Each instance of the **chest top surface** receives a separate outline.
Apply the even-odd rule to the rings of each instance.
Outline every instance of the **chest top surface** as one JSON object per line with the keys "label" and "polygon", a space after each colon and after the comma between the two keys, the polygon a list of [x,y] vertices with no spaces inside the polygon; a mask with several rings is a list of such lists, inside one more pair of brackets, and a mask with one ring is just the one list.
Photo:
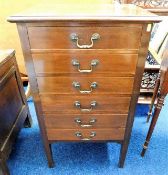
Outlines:
{"label": "chest top surface", "polygon": [[45,5],[47,4],[40,5],[40,4],[36,6],[23,12],[16,15],[10,16],[8,19],[9,22],[24,22],[43,21],[47,21],[68,20],[82,20],[94,20],[98,21],[100,20],[121,21],[130,21],[157,22],[161,21],[161,18],[149,12],[148,11],[134,5],[128,4],[81,4],[49,4]]}
{"label": "chest top surface", "polygon": [[13,49],[9,49],[7,50],[0,50],[0,66],[4,64],[3,63],[7,61],[8,58],[13,56],[15,52],[14,51]]}

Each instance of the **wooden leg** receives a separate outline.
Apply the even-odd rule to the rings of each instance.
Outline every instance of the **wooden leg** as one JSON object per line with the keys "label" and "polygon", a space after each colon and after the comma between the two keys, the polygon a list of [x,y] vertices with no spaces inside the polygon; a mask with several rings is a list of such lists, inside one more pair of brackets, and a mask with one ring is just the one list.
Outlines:
{"label": "wooden leg", "polygon": [[132,128],[134,119],[135,107],[136,103],[133,102],[137,102],[138,98],[138,94],[137,96],[134,96],[132,101],[131,102],[130,107],[131,105],[130,113],[128,117],[127,124],[125,132],[124,139],[122,142],[121,147],[120,154],[119,165],[118,163],[119,168],[123,168],[127,152],[130,139],[131,135]]}
{"label": "wooden leg", "polygon": [[0,160],[0,175],[10,175],[8,167],[6,161],[5,161],[1,159]]}
{"label": "wooden leg", "polygon": [[54,163],[52,153],[52,149],[51,145],[48,140],[47,136],[46,131],[43,126],[42,123],[43,122],[42,118],[38,117],[38,120],[40,125],[39,125],[41,132],[43,136],[42,138],[43,142],[46,155],[48,161],[48,165],[50,169],[51,168],[54,167]]}
{"label": "wooden leg", "polygon": [[119,168],[123,168],[124,167],[124,163],[125,161],[126,155],[128,148],[128,144],[127,143],[123,143],[121,146],[120,157],[119,162],[119,166],[118,164]]}
{"label": "wooden leg", "polygon": [[41,107],[40,105],[36,105],[38,104],[40,100],[38,95],[34,95],[35,104],[35,108],[37,113],[37,117],[39,125],[39,126],[41,133],[44,147],[46,155],[48,161],[48,165],[50,168],[54,167],[54,163],[52,155],[52,152],[51,143],[49,143],[46,130],[45,127],[44,117],[43,116],[40,111],[42,111]]}
{"label": "wooden leg", "polygon": [[142,158],[144,156],[146,151],[148,147],[148,145],[150,141],[153,131],[157,121],[162,107],[164,102],[164,97],[158,97],[158,101],[154,112],[154,115],[151,122],[148,132],[146,139],[143,146],[143,150],[142,150],[141,154]]}
{"label": "wooden leg", "polygon": [[150,108],[148,113],[147,122],[148,123],[150,119],[150,118],[152,115],[152,111],[154,104],[155,101],[157,96],[160,84],[160,74],[159,72],[158,78],[157,78],[154,90],[151,102]]}
{"label": "wooden leg", "polygon": [[48,162],[48,164],[49,168],[53,168],[54,167],[54,163],[52,155],[52,151],[51,144],[45,144],[45,149]]}

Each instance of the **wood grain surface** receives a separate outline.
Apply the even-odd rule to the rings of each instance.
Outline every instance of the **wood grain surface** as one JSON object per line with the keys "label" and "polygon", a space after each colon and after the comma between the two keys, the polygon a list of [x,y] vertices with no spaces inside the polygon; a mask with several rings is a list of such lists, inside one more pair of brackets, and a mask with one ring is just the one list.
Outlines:
{"label": "wood grain surface", "polygon": [[[92,119],[96,119],[96,122],[91,125],[93,126],[89,127],[83,127],[84,129],[91,128],[111,128],[125,127],[127,119],[128,114],[101,114],[103,115],[97,114],[79,114],[81,115],[67,114],[62,115],[60,114],[46,114],[44,115],[45,119],[45,124],[48,129],[67,129],[65,128],[74,129],[82,129],[81,125],[82,124],[90,124],[90,122]],[[78,117],[81,121],[81,124],[75,123],[75,119],[77,119]]]}
{"label": "wood grain surface", "polygon": [[78,72],[78,76],[84,75],[85,76],[86,74],[79,73],[78,68],[72,65],[72,60],[75,59],[79,61],[80,65],[80,69],[90,69],[91,61],[95,59],[99,61],[98,65],[94,67],[92,72],[91,72],[87,74],[93,76],[96,74],[106,74],[106,76],[111,75],[115,75],[113,76],[121,75],[132,76],[136,73],[135,72],[138,56],[136,53],[132,53],[133,51],[128,52],[128,50],[117,50],[118,52],[120,51],[121,53],[116,53],[115,55],[114,51],[110,50],[104,51],[106,50],[91,50],[87,51],[83,50],[71,50],[65,51],[58,51],[55,53],[46,52],[32,55],[35,69],[37,77],[38,76],[53,75],[68,74],[66,73],[77,74]]}
{"label": "wood grain surface", "polygon": [[138,49],[140,45],[140,41],[141,33],[142,28],[138,26],[137,28],[135,24],[135,27],[126,27],[128,26],[122,27],[86,27],[88,26],[82,27],[70,27],[72,28],[66,27],[28,27],[29,38],[30,44],[31,49],[77,49],[76,42],[73,42],[70,37],[72,33],[76,33],[79,37],[79,44],[82,45],[87,45],[91,44],[90,37],[91,39],[92,34],[97,33],[101,36],[99,40],[95,40],[92,49]]}
{"label": "wood grain surface", "polygon": [[[58,77],[37,77],[37,80],[40,94],[50,93],[57,94],[81,94],[80,91],[81,90],[85,90],[89,91],[90,89],[94,89],[89,93],[92,94],[128,94],[126,95],[130,94],[131,96],[133,86],[134,78],[132,77],[88,77],[90,76],[82,77],[70,76],[64,77],[60,76]],[[79,82],[81,87],[80,88],[75,88],[73,84],[73,83],[78,82]],[[96,83],[97,85],[97,87],[96,88],[92,88],[90,87],[92,83]]]}
{"label": "wood grain surface", "polygon": [[[74,134],[77,132],[81,132],[83,136],[83,138],[89,138],[91,132],[95,132],[96,134],[97,135],[89,140],[122,140],[124,136],[124,134],[125,128],[111,128],[109,129],[75,129],[47,129],[47,135],[49,140],[53,140],[58,141],[58,140],[63,141],[81,141],[81,138],[78,137]],[[88,141],[87,139],[86,141]]]}
{"label": "wood grain surface", "polygon": [[81,95],[64,95],[47,94],[43,95],[40,95],[41,102],[42,104],[42,108],[43,112],[50,113],[52,112],[60,114],[60,113],[65,114],[70,113],[81,114],[85,112],[81,112],[80,109],[75,107],[74,105],[75,101],[80,101],[82,109],[83,108],[90,108],[90,104],[92,101],[96,101],[97,102],[97,106],[90,112],[86,112],[84,113],[94,114],[111,113],[124,114],[128,112],[130,101],[130,97],[128,97],[122,96],[124,97],[116,96],[116,97],[108,95],[85,95],[87,94]]}

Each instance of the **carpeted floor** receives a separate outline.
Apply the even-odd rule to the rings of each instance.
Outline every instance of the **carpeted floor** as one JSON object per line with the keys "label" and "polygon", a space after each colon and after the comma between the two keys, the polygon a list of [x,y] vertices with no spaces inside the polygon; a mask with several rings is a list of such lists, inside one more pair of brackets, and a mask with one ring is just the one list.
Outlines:
{"label": "carpeted floor", "polygon": [[8,162],[9,167],[12,175],[168,175],[168,99],[167,97],[165,105],[162,111],[149,146],[149,148],[144,158],[141,157],[140,154],[142,147],[149,125],[145,123],[146,119],[146,114],[149,107],[142,105],[137,106],[136,116],[135,118],[133,130],[124,169],[117,168],[119,156],[120,145],[115,143],[57,143],[53,144],[53,154],[55,162],[55,168],[48,168],[46,159],[40,135],[37,121],[33,103],[30,99],[29,104],[30,109],[33,119],[33,124],[32,128],[28,129],[22,129],[18,138],[17,142],[11,155]]}

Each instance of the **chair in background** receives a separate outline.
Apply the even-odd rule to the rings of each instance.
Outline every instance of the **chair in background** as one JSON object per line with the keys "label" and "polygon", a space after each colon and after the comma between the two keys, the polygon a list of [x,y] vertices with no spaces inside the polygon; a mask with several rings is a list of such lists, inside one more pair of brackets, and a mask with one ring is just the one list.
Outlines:
{"label": "chair in background", "polygon": [[164,103],[164,100],[168,92],[168,40],[167,40],[165,49],[163,55],[162,59],[161,66],[159,74],[157,81],[157,83],[155,87],[155,90],[153,94],[152,103],[150,108],[150,112],[151,112],[154,104],[154,100],[155,100],[157,96],[157,103],[155,107],[154,114],[149,128],[147,136],[145,142],[143,146],[143,149],[141,153],[142,158],[144,156],[146,151],[148,147],[149,142],[151,138],[153,131],[159,116],[161,110]]}
{"label": "chair in background", "polygon": [[[152,41],[149,47],[149,51],[152,56],[157,62],[160,65],[162,61],[163,55],[167,46],[168,40],[168,27],[166,27],[167,25],[168,20],[163,21],[161,24],[159,24],[160,29],[159,27],[158,29],[153,40]],[[152,109],[155,102],[157,98],[157,96],[159,84],[160,78],[158,73],[158,77],[155,84],[152,100],[151,99],[151,104],[150,109],[148,113],[147,122],[149,121],[150,117],[152,114]]]}
{"label": "chair in background", "polygon": [[[157,60],[155,59],[159,57],[155,55],[161,55],[164,49],[163,44],[166,35],[163,37],[160,37],[160,33],[161,34],[163,35],[164,32],[160,31],[160,29],[157,32],[156,29],[160,28],[158,24],[157,24],[153,26],[152,38],[156,34],[155,40],[153,40],[153,44],[151,44],[149,48],[149,53],[146,62],[145,69],[142,81],[139,99],[138,102],[140,104],[151,104],[151,101],[158,75],[159,74],[160,64],[161,61],[158,58]],[[146,9],[158,15],[165,16],[167,16],[168,14],[168,1],[166,0],[119,0],[122,2],[120,3],[130,4],[134,4],[141,7]],[[157,41],[156,39],[157,37]]]}

